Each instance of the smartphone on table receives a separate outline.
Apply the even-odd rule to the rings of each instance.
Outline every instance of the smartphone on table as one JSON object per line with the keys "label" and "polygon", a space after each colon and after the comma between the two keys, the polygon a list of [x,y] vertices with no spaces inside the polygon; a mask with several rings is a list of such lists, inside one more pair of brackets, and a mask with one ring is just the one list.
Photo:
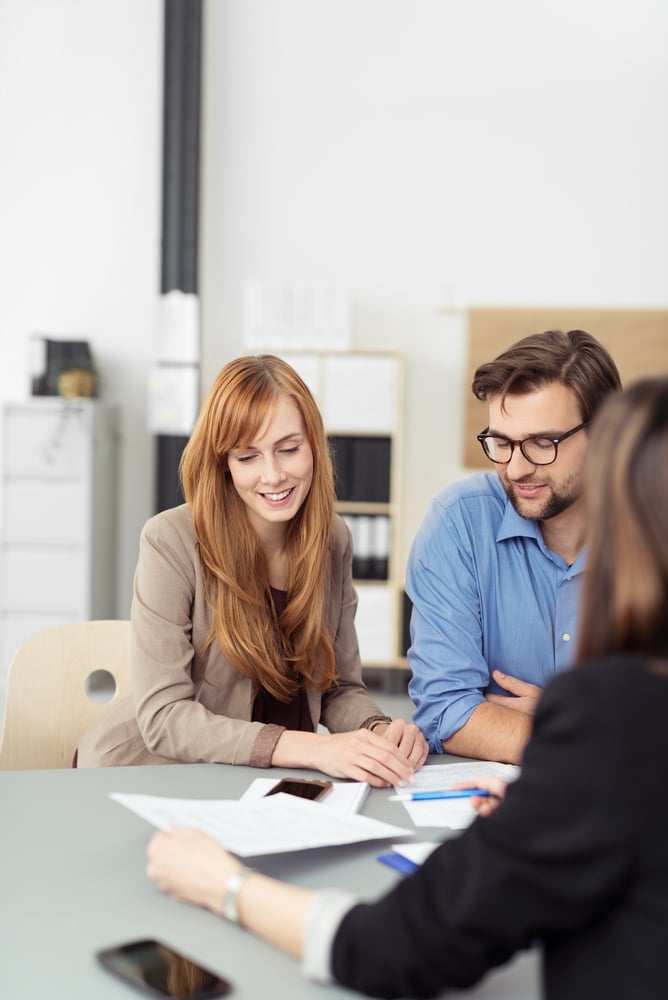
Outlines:
{"label": "smartphone on table", "polygon": [[142,939],[101,950],[96,953],[97,959],[105,968],[150,996],[157,998],[171,997],[175,1000],[208,1000],[226,995],[230,990],[230,982],[188,958],[163,942],[153,939]]}
{"label": "smartphone on table", "polygon": [[310,779],[292,778],[284,778],[277,783],[270,791],[266,793],[265,797],[279,793],[285,793],[317,801],[321,800],[329,793],[333,786],[331,781]]}

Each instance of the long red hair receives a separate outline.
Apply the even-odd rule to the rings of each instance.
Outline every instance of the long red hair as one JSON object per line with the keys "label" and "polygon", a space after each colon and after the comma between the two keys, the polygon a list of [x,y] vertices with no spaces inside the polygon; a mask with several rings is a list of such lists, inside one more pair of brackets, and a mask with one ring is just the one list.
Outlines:
{"label": "long red hair", "polygon": [[[308,387],[290,365],[274,355],[242,356],[228,363],[218,375],[203,404],[193,432],[181,459],[180,472],[185,499],[189,505],[204,571],[207,597],[216,612],[209,643],[216,639],[228,660],[243,674],[281,701],[289,702],[301,681],[324,688],[336,681],[333,643],[325,622],[326,592],[334,510],[334,489],[332,465],[322,417]],[[282,394],[293,399],[300,410],[313,455],[312,485],[299,513],[288,523],[285,546],[290,566],[286,609],[277,620],[270,592],[265,556],[228,471],[227,457],[233,449],[247,446],[264,426]]]}

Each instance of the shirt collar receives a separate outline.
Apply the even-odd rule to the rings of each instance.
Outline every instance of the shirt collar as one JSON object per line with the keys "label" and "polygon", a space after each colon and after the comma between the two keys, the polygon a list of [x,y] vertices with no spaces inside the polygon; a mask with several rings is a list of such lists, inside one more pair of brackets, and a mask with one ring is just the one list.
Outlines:
{"label": "shirt collar", "polygon": [[523,537],[534,538],[539,544],[544,541],[537,522],[523,517],[517,513],[510,501],[506,498],[505,510],[497,535],[497,542],[516,537]]}
{"label": "shirt collar", "polygon": [[496,536],[497,543],[510,539],[520,537],[534,539],[541,550],[549,559],[561,568],[567,568],[567,577],[573,576],[583,571],[585,558],[584,549],[569,568],[564,559],[548,547],[545,543],[537,521],[525,518],[518,514],[507,497],[504,514]]}

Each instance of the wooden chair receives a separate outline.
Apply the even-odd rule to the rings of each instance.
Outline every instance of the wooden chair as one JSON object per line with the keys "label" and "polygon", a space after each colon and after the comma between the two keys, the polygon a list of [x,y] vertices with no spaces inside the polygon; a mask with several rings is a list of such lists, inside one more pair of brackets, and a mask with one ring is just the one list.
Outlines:
{"label": "wooden chair", "polygon": [[0,755],[0,770],[71,768],[75,750],[83,732],[123,696],[130,693],[129,656],[130,622],[123,620],[70,623],[47,628],[34,634],[16,652],[9,669]]}

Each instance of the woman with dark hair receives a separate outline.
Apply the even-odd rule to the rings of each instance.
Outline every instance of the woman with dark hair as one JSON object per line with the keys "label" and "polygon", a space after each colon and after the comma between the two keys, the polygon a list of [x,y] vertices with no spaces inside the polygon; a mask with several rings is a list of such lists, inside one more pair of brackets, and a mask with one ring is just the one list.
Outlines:
{"label": "woman with dark hair", "polygon": [[243,925],[303,960],[306,973],[382,997],[431,996],[447,988],[473,984],[487,971],[538,939],[543,943],[545,996],[553,1000],[660,998],[666,997],[664,948],[668,937],[668,558],[668,377],[643,381],[609,399],[594,420],[586,463],[585,492],[588,515],[588,560],[577,667],[551,680],[539,703],[520,778],[505,790],[503,783],[480,780],[498,798],[476,800],[488,818],[478,818],[464,834],[443,843],[413,875],[375,903],[358,903],[342,893],[298,889],[249,870],[198,830],[174,830],[156,834],[149,847],[148,875],[173,896],[222,912],[237,912]]}
{"label": "woman with dark hair", "polygon": [[[142,530],[131,615],[131,667],[133,696],[112,709],[84,736],[78,751],[78,766],[203,762],[315,768],[333,776],[383,785],[408,781],[428,754],[424,739],[413,723],[387,718],[369,696],[363,683],[354,620],[357,599],[352,586],[352,541],[346,525],[335,513],[332,465],[321,415],[307,386],[291,366],[276,356],[240,357],[222,368],[207,397],[180,463],[185,504],[152,517]],[[330,733],[316,732],[321,723]]]}

